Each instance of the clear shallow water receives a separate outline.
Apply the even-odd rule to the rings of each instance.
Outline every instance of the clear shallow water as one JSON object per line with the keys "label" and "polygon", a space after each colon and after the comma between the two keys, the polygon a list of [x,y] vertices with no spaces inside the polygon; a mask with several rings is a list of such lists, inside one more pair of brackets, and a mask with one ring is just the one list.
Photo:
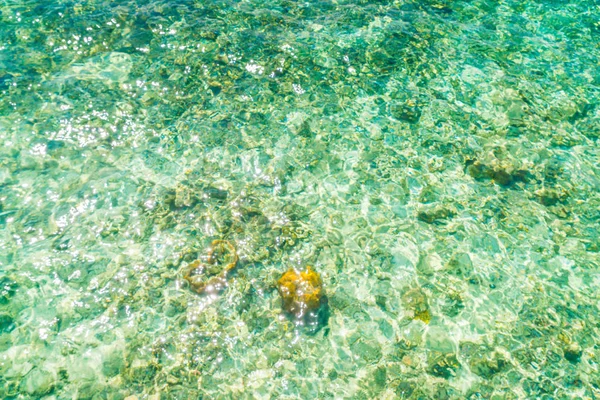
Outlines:
{"label": "clear shallow water", "polygon": [[[360,398],[591,398],[600,397],[599,344],[600,109],[599,102],[600,9],[596,2],[477,1],[317,2],[119,2],[4,2],[0,9],[0,397],[5,398]],[[321,274],[328,300],[329,319],[317,331],[298,328],[282,313],[276,282],[288,268],[310,265]],[[182,268],[205,255],[213,239],[229,239],[241,259],[225,290],[217,296],[198,296],[182,280]]]}

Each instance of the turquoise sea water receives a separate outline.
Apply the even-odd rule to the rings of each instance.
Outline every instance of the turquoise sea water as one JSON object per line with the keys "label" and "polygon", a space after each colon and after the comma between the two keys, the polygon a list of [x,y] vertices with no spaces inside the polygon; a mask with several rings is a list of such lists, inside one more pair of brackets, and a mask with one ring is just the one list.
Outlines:
{"label": "turquoise sea water", "polygon": [[[0,1],[0,398],[5,399],[297,399],[600,399],[600,4],[596,1],[485,0],[309,1],[6,1]],[[283,310],[277,281],[288,268],[303,270],[309,265],[321,275],[325,296],[315,324],[303,326]],[[228,240],[240,258],[221,292],[198,295],[183,277],[193,261],[209,262],[212,240]]]}

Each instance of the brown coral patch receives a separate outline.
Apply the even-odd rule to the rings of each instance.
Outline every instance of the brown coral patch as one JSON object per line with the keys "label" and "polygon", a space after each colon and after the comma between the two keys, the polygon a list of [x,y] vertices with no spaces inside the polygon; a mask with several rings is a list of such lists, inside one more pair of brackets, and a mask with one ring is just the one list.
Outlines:
{"label": "brown coral patch", "polygon": [[216,293],[224,289],[227,283],[227,279],[228,273],[236,267],[238,260],[238,256],[234,247],[229,241],[223,240],[216,240],[211,243],[207,256],[207,262],[203,263],[199,260],[195,260],[186,267],[183,272],[183,278],[189,283],[192,290],[200,294],[209,293]]}

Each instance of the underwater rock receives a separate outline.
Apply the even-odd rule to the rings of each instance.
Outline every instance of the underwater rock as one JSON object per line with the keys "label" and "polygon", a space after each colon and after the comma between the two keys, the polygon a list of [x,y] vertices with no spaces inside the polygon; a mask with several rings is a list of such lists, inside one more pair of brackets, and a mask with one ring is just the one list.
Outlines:
{"label": "underwater rock", "polygon": [[446,379],[450,379],[451,377],[455,376],[457,371],[460,367],[460,363],[454,353],[447,353],[438,355],[432,354],[429,361],[429,367],[428,372],[432,375]]}
{"label": "underwater rock", "polygon": [[427,330],[426,335],[425,342],[425,346],[430,350],[435,351],[441,353],[454,353],[456,345],[455,344],[446,328],[439,326],[433,326]]}
{"label": "underwater rock", "polygon": [[312,135],[310,123],[310,119],[308,115],[302,112],[292,112],[286,116],[286,120],[285,122],[290,132],[296,135],[307,137]]}
{"label": "underwater rock", "polygon": [[108,354],[105,358],[102,365],[102,372],[105,376],[110,377],[116,376],[124,370],[125,366],[125,361],[123,356],[120,352],[116,351],[115,352]]}
{"label": "underwater rock", "polygon": [[394,389],[393,389],[395,394],[400,398],[404,399],[405,398],[411,398],[412,395],[416,388],[416,383],[408,381],[400,381]]}
{"label": "underwater rock", "polygon": [[446,315],[450,317],[454,317],[460,314],[465,307],[464,302],[463,294],[458,291],[450,290],[446,295],[443,303],[442,304],[442,312]]}
{"label": "underwater rock", "polygon": [[175,190],[174,206],[178,209],[186,207],[191,207],[194,203],[194,199],[192,191],[190,188],[183,185],[178,185]]}
{"label": "underwater rock", "polygon": [[408,101],[404,104],[395,104],[390,107],[390,113],[392,117],[400,121],[407,122],[411,124],[415,124],[419,122],[422,112],[420,107],[413,101]]}
{"label": "underwater rock", "polygon": [[375,364],[380,361],[382,356],[382,352],[380,346],[375,342],[368,342],[361,339],[353,343],[350,347],[354,355],[358,357],[363,360],[369,364]]}
{"label": "underwater rock", "polygon": [[220,189],[212,186],[207,186],[209,187],[204,188],[204,192],[209,198],[219,200],[226,200],[228,197],[228,192],[225,190]]}
{"label": "underwater rock", "polygon": [[545,166],[543,172],[543,176],[546,182],[552,184],[556,182],[564,173],[564,168],[563,163],[560,158],[556,157],[551,157],[548,161]]}
{"label": "underwater rock", "polygon": [[9,315],[5,313],[0,313],[0,333],[10,333],[16,326],[13,318]]}
{"label": "underwater rock", "polygon": [[575,343],[571,343],[568,347],[564,349],[564,355],[565,359],[572,363],[578,363],[580,360],[583,353],[582,349],[579,345]]}
{"label": "underwater rock", "polygon": [[543,205],[548,207],[556,205],[558,203],[564,203],[568,196],[568,194],[565,190],[561,190],[556,188],[543,188],[535,192],[539,202]]}
{"label": "underwater rock", "polygon": [[136,357],[127,364],[125,365],[125,369],[123,373],[127,379],[136,382],[151,382],[154,378],[157,372],[157,365],[153,361],[153,360],[147,357],[142,357],[138,358]]}
{"label": "underwater rock", "polygon": [[411,318],[414,320],[420,320],[428,325],[431,320],[431,315],[429,309],[427,298],[426,294],[419,288],[415,288],[407,291],[402,297],[402,299],[408,310],[412,313]]}
{"label": "underwater rock", "polygon": [[18,287],[17,283],[11,279],[5,276],[0,277],[0,304],[6,304],[9,302],[10,298],[14,296]]}
{"label": "underwater rock", "polygon": [[503,371],[510,365],[506,358],[502,354],[497,352],[494,352],[488,356],[481,357],[475,357],[471,360],[470,365],[471,371],[477,375],[483,378],[487,379],[491,379],[493,375]]}
{"label": "underwater rock", "polygon": [[32,396],[36,397],[41,396],[49,392],[53,388],[56,379],[54,375],[48,371],[44,371],[38,368],[36,368],[29,372],[26,376],[21,382],[21,390],[27,393]]}
{"label": "underwater rock", "polygon": [[421,257],[417,266],[417,272],[423,275],[431,275],[438,271],[443,270],[442,260],[440,256],[436,253],[429,253],[422,256]]}
{"label": "underwater rock", "polygon": [[422,210],[418,212],[417,217],[420,220],[429,224],[440,224],[445,222],[445,220],[453,218],[457,214],[456,210],[449,207],[439,206],[430,207]]}
{"label": "underwater rock", "polygon": [[349,292],[348,294],[348,289],[342,286],[333,293],[331,297],[331,304],[335,309],[342,310],[348,307],[353,303],[357,301]]}
{"label": "underwater rock", "polygon": [[476,180],[480,181],[488,179],[501,186],[508,187],[518,182],[528,183],[531,178],[531,174],[526,170],[522,169],[514,170],[510,167],[494,166],[494,167],[483,164],[477,160],[468,160],[466,163],[466,167],[465,171]]}
{"label": "underwater rock", "polygon": [[226,286],[228,274],[236,267],[238,260],[238,256],[234,247],[229,241],[223,240],[214,240],[211,244],[208,254],[207,263],[203,263],[198,259],[188,265],[183,271],[183,278],[188,281],[192,289],[199,294],[210,293],[216,293],[222,290]]}
{"label": "underwater rock", "polygon": [[184,296],[176,296],[169,298],[166,302],[164,309],[165,314],[169,317],[173,317],[182,313],[186,308],[186,300]]}
{"label": "underwater rock", "polygon": [[453,275],[464,277],[468,277],[472,275],[474,271],[473,263],[468,253],[457,252],[459,253],[454,254],[447,264],[446,268],[449,273]]}
{"label": "underwater rock", "polygon": [[72,78],[79,80],[99,80],[106,84],[122,83],[127,80],[131,71],[133,63],[133,58],[129,54],[121,52],[111,52],[90,58],[86,63],[76,63],[72,65],[68,71],[58,78],[62,80]]}

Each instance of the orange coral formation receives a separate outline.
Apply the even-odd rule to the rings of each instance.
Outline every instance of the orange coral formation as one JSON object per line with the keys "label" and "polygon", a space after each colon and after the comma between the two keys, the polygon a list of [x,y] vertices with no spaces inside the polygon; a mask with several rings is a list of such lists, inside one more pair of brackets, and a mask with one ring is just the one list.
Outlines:
{"label": "orange coral formation", "polygon": [[312,270],[311,266],[307,266],[306,271],[299,273],[292,268],[285,272],[278,281],[278,290],[282,298],[284,310],[300,319],[310,311],[318,309],[321,304],[323,293],[322,282],[319,274]]}
{"label": "orange coral formation", "polygon": [[[229,242],[225,240],[214,240],[211,245],[207,255],[207,264],[203,264],[199,259],[189,264],[183,271],[183,278],[188,281],[192,289],[197,293],[201,294],[209,292],[212,293],[220,291],[226,286],[228,273],[236,267],[238,260],[238,255],[233,245]],[[207,279],[203,273],[219,268],[224,265],[219,273]]]}

